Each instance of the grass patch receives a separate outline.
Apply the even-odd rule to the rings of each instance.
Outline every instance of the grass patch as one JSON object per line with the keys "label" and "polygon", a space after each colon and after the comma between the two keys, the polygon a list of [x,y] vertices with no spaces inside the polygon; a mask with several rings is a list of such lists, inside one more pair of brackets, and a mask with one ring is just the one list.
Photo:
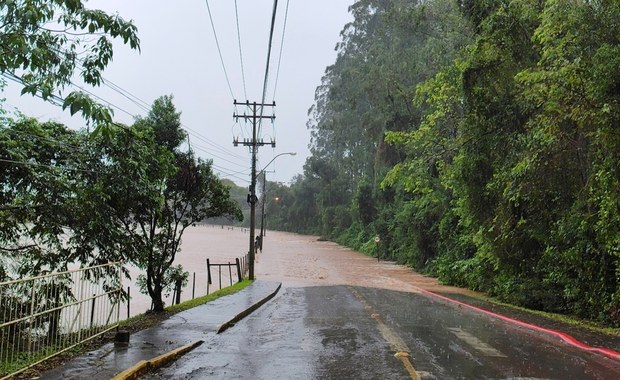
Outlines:
{"label": "grass patch", "polygon": [[572,326],[586,329],[593,332],[616,336],[620,336],[620,328],[615,327],[611,327],[595,321],[581,319],[574,316],[549,312],[527,308],[509,303],[503,302],[484,293],[478,294],[475,291],[466,295],[469,297],[477,299],[502,307],[546,318]]}
{"label": "grass patch", "polygon": [[193,308],[204,304],[214,300],[218,298],[236,293],[250,285],[253,282],[249,280],[243,280],[243,281],[222,289],[210,294],[181,303],[177,305],[173,305],[166,308],[166,312],[167,311],[175,313]]}
{"label": "grass patch", "polygon": [[183,302],[179,304],[166,307],[163,312],[154,312],[150,311],[130,318],[120,322],[119,326],[125,330],[132,332],[136,332],[147,328],[152,327],[161,321],[166,319],[177,313],[205,304],[221,297],[233,294],[238,292],[250,285],[253,282],[249,280],[245,280],[207,295]]}
{"label": "grass patch", "polygon": [[515,305],[509,304],[493,299],[488,301],[501,306],[515,309],[544,317],[574,326],[584,328],[596,332],[611,335],[620,336],[620,329],[616,327],[611,327],[595,321],[585,320],[574,316],[530,309]]}

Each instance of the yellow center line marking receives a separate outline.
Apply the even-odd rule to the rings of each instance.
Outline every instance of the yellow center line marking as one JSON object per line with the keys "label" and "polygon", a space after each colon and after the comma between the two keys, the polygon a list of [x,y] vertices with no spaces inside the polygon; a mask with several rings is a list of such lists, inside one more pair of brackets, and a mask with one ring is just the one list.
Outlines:
{"label": "yellow center line marking", "polygon": [[[398,334],[394,332],[391,328],[384,323],[379,313],[372,313],[371,316],[377,323],[379,331],[383,337],[388,343],[390,347],[395,353],[395,357],[399,359],[409,374],[412,380],[422,380],[410,360],[410,349]],[[373,309],[368,302],[356,289],[349,287],[349,289],[360,302],[364,305],[366,310],[371,310]]]}
{"label": "yellow center line marking", "polygon": [[421,379],[408,357],[401,356],[399,358],[403,364],[403,365],[409,374],[412,380],[419,380]]}

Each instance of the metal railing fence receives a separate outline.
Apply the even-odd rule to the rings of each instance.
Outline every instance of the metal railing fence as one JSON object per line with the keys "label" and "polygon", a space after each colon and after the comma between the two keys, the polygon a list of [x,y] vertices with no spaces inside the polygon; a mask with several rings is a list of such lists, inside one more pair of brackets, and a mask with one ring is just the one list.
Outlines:
{"label": "metal railing fence", "polygon": [[[248,275],[248,259],[249,255],[246,255],[235,259],[235,263],[228,262],[226,263],[211,263],[209,258],[206,260],[207,268],[207,294],[215,290],[223,289],[223,280],[225,286],[232,286],[233,283],[240,282]],[[213,280],[214,275],[217,275],[217,288],[215,288],[214,279]],[[213,275],[211,271],[212,268],[218,268]]]}
{"label": "metal railing fence", "polygon": [[121,300],[123,295],[122,282],[122,263],[111,263],[103,265],[57,273],[52,273],[31,278],[0,283],[0,377],[6,379],[69,349],[118,327]]}

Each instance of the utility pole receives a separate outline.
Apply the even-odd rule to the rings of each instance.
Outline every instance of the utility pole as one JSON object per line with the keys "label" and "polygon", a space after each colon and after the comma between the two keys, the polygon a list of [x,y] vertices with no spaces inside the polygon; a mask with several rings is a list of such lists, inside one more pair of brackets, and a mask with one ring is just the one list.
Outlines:
{"label": "utility pole", "polygon": [[270,145],[275,148],[275,140],[267,143],[257,138],[257,130],[259,122],[263,119],[275,120],[275,116],[264,116],[263,111],[264,107],[275,107],[275,101],[271,104],[259,103],[246,101],[245,103],[239,103],[234,99],[234,105],[244,105],[252,112],[249,115],[244,112],[242,115],[233,113],[233,117],[238,121],[239,117],[245,120],[251,120],[252,126],[252,139],[245,139],[241,142],[237,139],[233,139],[233,145],[237,147],[240,143],[244,146],[250,147],[251,151],[251,182],[247,201],[250,205],[250,218],[249,259],[249,277],[251,281],[255,279],[254,271],[255,253],[255,229],[256,203],[258,199],[256,195],[256,189],[257,175],[256,170],[257,152],[259,146]]}
{"label": "utility pole", "polygon": [[261,204],[262,208],[261,215],[260,237],[260,248],[262,254],[263,239],[264,241],[265,231],[264,227],[265,217],[265,212],[266,190],[266,174],[265,169],[263,169],[262,174],[263,174],[262,189],[261,196],[262,194],[262,200]]}

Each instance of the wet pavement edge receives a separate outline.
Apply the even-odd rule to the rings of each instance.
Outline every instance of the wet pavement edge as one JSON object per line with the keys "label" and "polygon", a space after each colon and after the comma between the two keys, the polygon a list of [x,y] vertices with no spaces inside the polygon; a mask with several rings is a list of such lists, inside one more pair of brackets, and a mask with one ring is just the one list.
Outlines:
{"label": "wet pavement edge", "polygon": [[[115,360],[116,345],[111,348],[109,344],[96,350],[74,358],[63,365],[41,374],[41,379],[79,379],[90,378],[94,380],[104,379],[125,380],[134,379],[168,364],[202,344],[204,340],[189,339],[187,335],[180,337],[178,332],[187,328],[187,320],[194,319],[198,324],[202,324],[203,334],[210,332],[218,334],[233,326],[242,319],[246,317],[270,300],[278,293],[282,286],[281,282],[257,280],[239,292],[219,298],[210,302],[176,314],[152,327],[133,334],[132,340],[149,338],[147,342],[138,343],[132,348],[131,343],[125,350],[124,359]],[[190,343],[169,351],[161,353],[161,347],[172,342],[170,335]],[[180,320],[185,321],[179,325]],[[133,353],[127,355],[128,351]]]}
{"label": "wet pavement edge", "polygon": [[218,335],[223,332],[247,316],[274,297],[278,293],[281,288],[282,284],[280,282],[274,291],[263,299],[257,302],[234,317],[220,326],[217,332]]}
{"label": "wet pavement edge", "polygon": [[[168,352],[149,360],[142,360],[131,367],[125,370],[112,378],[112,380],[131,380],[136,379],[148,372],[153,371],[168,364],[197,347],[201,345],[204,341],[200,340],[195,342]],[[252,313],[271,299],[278,293],[281,288],[282,284],[279,282],[274,291],[268,294],[257,302],[253,304],[224,323],[218,329],[217,334],[221,333]]]}
{"label": "wet pavement edge", "polygon": [[540,323],[547,317],[537,317],[535,321],[523,321],[523,314],[535,315],[525,312],[520,316],[510,316],[512,313],[507,312],[507,308],[503,307],[501,311],[490,310],[498,306],[488,301],[479,300],[471,297],[463,296],[458,297],[454,294],[444,294],[419,288],[420,292],[428,297],[438,299],[448,303],[454,304],[460,307],[465,307],[483,314],[529,329],[556,337],[563,341],[569,345],[582,350],[600,354],[614,360],[620,360],[620,352],[610,348],[593,346],[581,338],[576,338],[565,332],[567,325],[561,322],[556,322],[565,328],[549,327],[547,323]]}
{"label": "wet pavement edge", "polygon": [[112,380],[132,380],[138,378],[147,372],[155,370],[169,363],[188,352],[201,345],[204,341],[200,340],[195,342],[168,352],[150,360],[142,360],[133,366],[125,370],[112,378]]}

